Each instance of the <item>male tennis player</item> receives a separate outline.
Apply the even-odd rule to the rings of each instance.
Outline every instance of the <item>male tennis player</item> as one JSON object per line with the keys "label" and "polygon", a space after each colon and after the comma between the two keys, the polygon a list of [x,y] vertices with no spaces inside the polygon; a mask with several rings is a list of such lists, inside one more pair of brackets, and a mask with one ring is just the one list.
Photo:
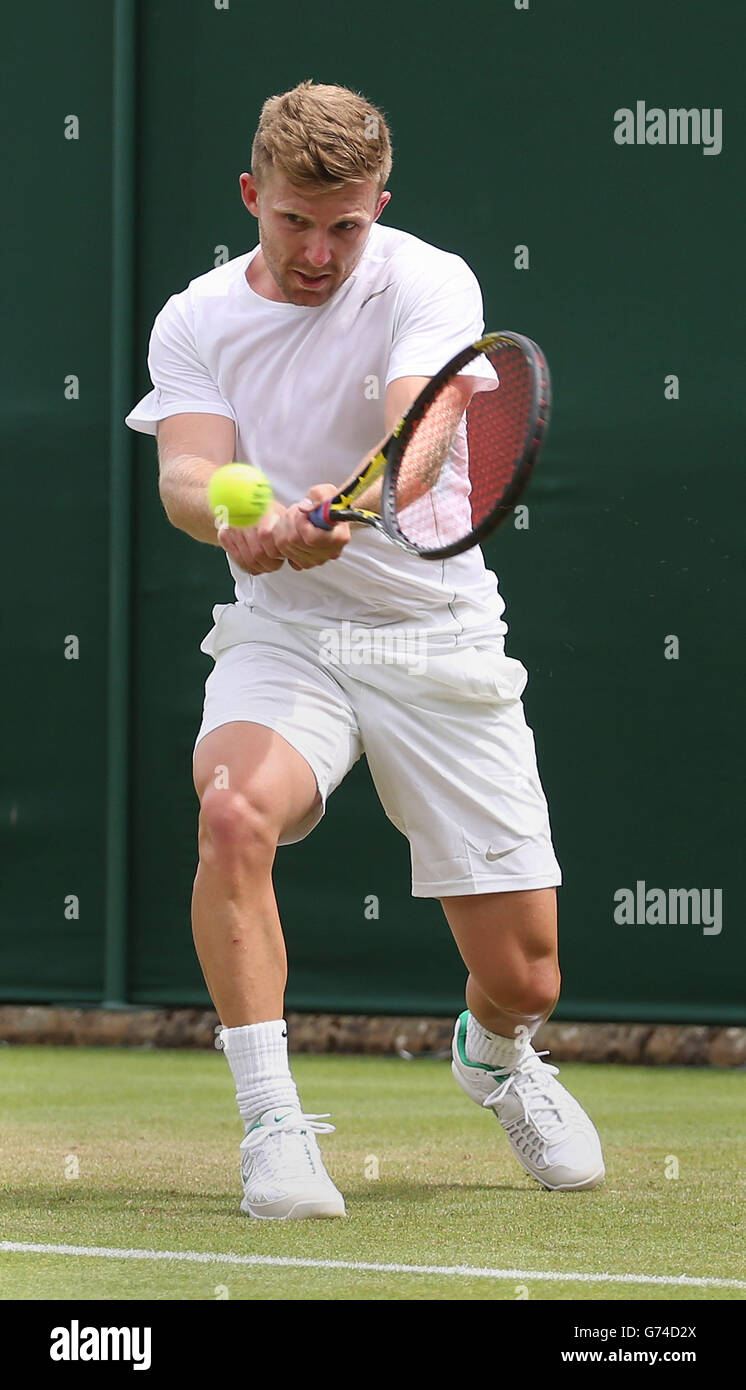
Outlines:
{"label": "male tennis player", "polygon": [[[555,887],[560,881],[532,739],[523,714],[524,667],[504,654],[503,601],[478,549],[437,564],[406,554],[368,527],[315,529],[306,513],[355,474],[439,367],[484,331],[480,286],[462,258],[377,222],[391,195],[385,189],[392,163],[389,131],[382,113],[352,90],[307,82],[265,102],[252,148],[252,173],[240,175],[241,199],[259,224],[259,245],[193,281],[158,313],[150,340],[149,367],[154,388],[127,417],[129,426],[158,436],[160,493],[169,521],[198,541],[223,546],[236,587],[236,603],[217,606],[202,650],[214,658],[194,755],[194,780],[200,802],[199,865],[192,898],[195,947],[218,1015],[246,1135],[241,1145],[244,1212],[262,1220],[345,1215],[345,1202],[324,1168],[316,1136],[333,1128],[303,1111],[289,1067],[284,1008],[287,956],[270,875],[278,846],[299,841],[320,821],[328,797],[364,751],[385,812],[411,843],[414,896],[439,898],[470,977],[453,1044],[453,1073],[468,1096],[497,1115],[523,1168],[550,1190],[592,1188],[605,1175],[600,1145],[592,1123],[530,1044],[559,997]],[[237,459],[265,470],[277,502],[256,529],[215,528],[205,489],[214,468]],[[428,651],[423,663],[361,661],[359,633],[381,630],[416,632]],[[356,664],[322,661],[322,635],[348,622],[356,627]],[[481,362],[469,368],[464,401],[491,370]]]}

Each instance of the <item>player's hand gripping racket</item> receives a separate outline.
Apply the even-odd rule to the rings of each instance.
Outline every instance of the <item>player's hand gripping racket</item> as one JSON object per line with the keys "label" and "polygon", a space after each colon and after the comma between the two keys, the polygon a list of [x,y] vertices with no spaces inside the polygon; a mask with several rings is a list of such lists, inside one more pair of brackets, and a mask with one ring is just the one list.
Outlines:
{"label": "player's hand gripping racket", "polygon": [[[488,334],[456,355],[430,380],[374,458],[344,490],[309,513],[309,519],[320,529],[330,529],[337,521],[355,521],[374,526],[401,547],[426,559],[441,559],[469,549],[489,535],[511,511],[526,486],[547,431],[551,404],[550,374],[541,350],[528,338],[508,331]],[[477,390],[463,413],[471,384],[457,374],[481,357],[493,367],[499,385]],[[380,477],[382,484],[364,497]]]}

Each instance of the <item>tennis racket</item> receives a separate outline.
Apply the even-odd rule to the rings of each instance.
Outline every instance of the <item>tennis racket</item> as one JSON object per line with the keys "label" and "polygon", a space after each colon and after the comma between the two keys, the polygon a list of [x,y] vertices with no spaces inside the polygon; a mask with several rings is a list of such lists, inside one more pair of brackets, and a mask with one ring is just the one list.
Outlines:
{"label": "tennis racket", "polygon": [[[550,373],[540,348],[528,338],[508,331],[489,334],[460,351],[430,380],[373,459],[344,490],[309,513],[310,522],[324,530],[343,520],[370,524],[408,552],[434,560],[459,554],[484,540],[512,510],[526,486],[546,435],[551,409]],[[495,384],[476,391],[466,405],[471,387],[459,373],[481,358],[494,369]],[[381,485],[368,500],[364,495],[381,478]]]}

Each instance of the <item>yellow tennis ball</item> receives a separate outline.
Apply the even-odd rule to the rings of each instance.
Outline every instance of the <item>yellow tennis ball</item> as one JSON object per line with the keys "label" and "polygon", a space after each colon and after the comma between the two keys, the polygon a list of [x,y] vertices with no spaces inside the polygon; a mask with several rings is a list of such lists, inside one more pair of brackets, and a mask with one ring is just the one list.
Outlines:
{"label": "yellow tennis ball", "polygon": [[219,524],[235,527],[248,527],[256,525],[273,501],[273,493],[269,482],[260,469],[246,463],[232,463],[216,469],[209,480],[207,490],[209,504]]}

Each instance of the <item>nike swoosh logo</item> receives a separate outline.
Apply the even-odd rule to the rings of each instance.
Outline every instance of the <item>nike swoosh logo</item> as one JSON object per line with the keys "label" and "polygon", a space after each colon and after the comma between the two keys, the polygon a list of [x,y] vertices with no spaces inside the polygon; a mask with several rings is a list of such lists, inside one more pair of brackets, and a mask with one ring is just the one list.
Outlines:
{"label": "nike swoosh logo", "polygon": [[380,290],[373,293],[366,298],[362,303],[360,307],[363,307],[374,298],[377,297],[383,293],[389,288],[390,288],[393,282],[389,282],[391,283]]}
{"label": "nike swoosh logo", "polygon": [[485,856],[488,862],[493,862],[500,859],[513,852],[513,848],[512,848],[498,852],[494,852],[489,849],[486,852]]}
{"label": "nike swoosh logo", "polygon": [[[289,1111],[283,1114],[274,1116],[274,1123],[279,1123],[288,1115],[293,1112]],[[267,1127],[268,1121],[262,1127],[261,1121],[257,1121],[250,1129],[249,1133],[257,1129]]]}

